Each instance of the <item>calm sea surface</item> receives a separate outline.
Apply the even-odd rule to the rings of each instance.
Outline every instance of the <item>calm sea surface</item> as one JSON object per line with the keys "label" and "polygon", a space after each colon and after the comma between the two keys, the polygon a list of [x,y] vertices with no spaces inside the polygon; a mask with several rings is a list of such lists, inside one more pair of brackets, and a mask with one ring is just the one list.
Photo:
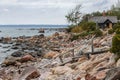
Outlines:
{"label": "calm sea surface", "polygon": [[[40,28],[44,28],[48,30],[45,30],[45,31],[44,35],[47,36],[51,35],[57,31],[53,29],[60,28],[65,28],[68,26],[66,25],[0,25],[0,38],[3,37],[12,37],[27,36],[32,36],[41,34],[39,33],[38,33]],[[9,44],[4,44],[0,43],[0,63],[4,61],[2,60],[6,59],[4,58],[8,56],[16,50],[9,49],[11,48],[9,47],[13,45]],[[50,29],[52,30],[49,30]]]}
{"label": "calm sea surface", "polygon": [[[38,29],[43,28],[49,29],[47,28],[51,29],[58,28],[65,28],[68,26],[66,25],[0,25],[0,37],[13,37],[24,36],[28,36],[39,35],[38,30]],[[55,32],[57,31],[53,30],[45,30],[45,34],[44,35],[48,36],[54,33]]]}

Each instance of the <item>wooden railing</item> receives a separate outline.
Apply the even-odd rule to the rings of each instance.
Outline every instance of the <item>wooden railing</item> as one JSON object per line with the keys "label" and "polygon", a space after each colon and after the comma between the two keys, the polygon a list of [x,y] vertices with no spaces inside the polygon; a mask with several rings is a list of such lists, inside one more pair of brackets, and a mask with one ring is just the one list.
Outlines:
{"label": "wooden railing", "polygon": [[[96,35],[92,36],[92,38],[85,43],[85,47],[82,48],[76,53],[80,55],[78,56],[75,56],[74,51],[75,49],[80,47],[82,45],[78,46],[73,47],[75,48],[70,49],[63,53],[59,54],[59,56],[58,56],[62,64],[59,65],[63,65],[69,62],[76,60],[81,57],[81,55],[86,55],[86,56],[89,60],[90,56],[88,55],[92,54],[96,54],[103,53],[108,51],[110,50],[98,51],[95,52],[94,49],[93,41],[95,37],[95,36]],[[72,56],[70,61],[66,62],[64,62],[63,56],[69,53],[70,52],[72,52]],[[91,44],[91,52],[86,52],[86,53],[82,50],[86,50],[85,49],[89,47],[87,46],[90,46]]]}

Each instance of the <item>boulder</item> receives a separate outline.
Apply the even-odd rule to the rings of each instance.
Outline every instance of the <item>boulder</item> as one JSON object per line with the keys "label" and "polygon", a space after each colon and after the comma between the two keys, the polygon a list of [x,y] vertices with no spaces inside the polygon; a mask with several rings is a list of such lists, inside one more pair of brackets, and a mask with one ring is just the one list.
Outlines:
{"label": "boulder", "polygon": [[25,62],[34,60],[34,58],[30,55],[26,55],[22,57],[20,61],[21,62]]}
{"label": "boulder", "polygon": [[25,69],[21,74],[18,80],[30,80],[36,78],[40,76],[40,72],[36,69],[38,68],[32,67],[29,67],[25,68]]}
{"label": "boulder", "polygon": [[105,70],[103,71],[99,71],[96,75],[95,73],[96,79],[103,80],[106,76],[106,71]]}
{"label": "boulder", "polygon": [[91,74],[86,74],[85,76],[85,80],[99,80],[101,79],[96,79],[96,77],[89,75]]}
{"label": "boulder", "polygon": [[44,38],[45,37],[44,34],[40,34],[39,37],[40,38]]}
{"label": "boulder", "polygon": [[12,49],[16,49],[15,50],[20,48],[17,46],[12,46],[11,50]]}
{"label": "boulder", "polygon": [[57,66],[59,67],[52,68],[51,71],[53,74],[62,75],[66,73],[70,73],[74,71],[69,67],[65,66]]}
{"label": "boulder", "polygon": [[17,51],[13,53],[12,52],[11,56],[16,57],[21,57],[23,55],[22,51]]}
{"label": "boulder", "polygon": [[46,58],[51,59],[55,57],[60,53],[57,52],[51,51],[47,53],[43,56]]}
{"label": "boulder", "polygon": [[56,32],[55,31],[54,36],[59,36],[59,34],[60,33]]}
{"label": "boulder", "polygon": [[103,46],[107,46],[109,44],[105,41],[104,41],[100,44]]}
{"label": "boulder", "polygon": [[0,80],[1,80],[5,79],[7,75],[6,74],[5,69],[0,69]]}
{"label": "boulder", "polygon": [[106,66],[106,63],[108,63],[109,57],[112,55],[109,53],[105,53],[107,54],[103,54],[93,55],[91,56],[90,60],[85,61],[77,66],[76,68],[82,70],[92,70],[96,68],[97,69],[101,67]]}
{"label": "boulder", "polygon": [[6,37],[4,38],[3,39],[3,43],[7,43],[11,42],[12,38],[10,37]]}
{"label": "boulder", "polygon": [[79,58],[78,62],[82,63],[88,60],[89,59],[85,56],[84,56],[80,58]]}
{"label": "boulder", "polygon": [[47,76],[45,80],[59,80],[57,78],[59,77],[56,75],[49,75],[48,78]]}
{"label": "boulder", "polygon": [[2,62],[2,66],[8,66],[13,65],[14,66],[15,65],[17,60],[19,59],[14,57],[10,57],[6,59],[5,59],[3,63]]}
{"label": "boulder", "polygon": [[106,73],[106,78],[105,76],[104,80],[120,80],[120,67],[116,68],[114,68],[110,70]]}
{"label": "boulder", "polygon": [[[52,73],[50,72],[43,72],[45,73],[41,73],[41,75],[39,79],[40,80],[47,80],[50,75],[52,75]],[[52,78],[52,80],[53,80],[53,79]]]}
{"label": "boulder", "polygon": [[38,33],[44,33],[46,31],[44,29],[40,29]]}
{"label": "boulder", "polygon": [[116,67],[120,67],[120,59],[119,59],[116,64]]}

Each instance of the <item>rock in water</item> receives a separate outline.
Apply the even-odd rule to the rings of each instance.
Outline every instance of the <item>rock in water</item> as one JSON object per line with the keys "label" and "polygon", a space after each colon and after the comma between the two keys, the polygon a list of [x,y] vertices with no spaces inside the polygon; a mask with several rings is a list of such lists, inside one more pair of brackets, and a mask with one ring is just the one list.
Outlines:
{"label": "rock in water", "polygon": [[118,68],[114,68],[108,71],[107,74],[107,75],[104,80],[120,80],[120,67]]}
{"label": "rock in water", "polygon": [[54,32],[56,33],[52,36],[59,36],[59,33],[58,32]]}
{"label": "rock in water", "polygon": [[12,52],[11,56],[16,57],[21,57],[23,55],[22,51],[18,51],[13,53]]}
{"label": "rock in water", "polygon": [[40,72],[34,67],[29,67],[25,68],[25,69],[21,74],[18,80],[30,80],[36,78],[40,76]]}
{"label": "rock in water", "polygon": [[45,30],[44,29],[40,29],[39,32],[40,33],[45,33]]}
{"label": "rock in water", "polygon": [[7,60],[6,58],[2,64],[2,66],[10,66],[10,65],[14,66],[16,63],[16,61],[17,59],[13,57],[9,57]]}

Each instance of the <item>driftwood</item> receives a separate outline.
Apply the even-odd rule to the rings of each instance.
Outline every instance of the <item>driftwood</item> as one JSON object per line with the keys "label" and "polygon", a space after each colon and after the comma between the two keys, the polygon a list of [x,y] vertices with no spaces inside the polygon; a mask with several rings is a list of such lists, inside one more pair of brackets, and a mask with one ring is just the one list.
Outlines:
{"label": "driftwood", "polygon": [[[61,64],[59,65],[62,66],[63,66],[68,63],[72,63],[78,61],[78,59],[82,57],[83,56],[79,56],[75,57],[71,58],[72,59],[68,61]],[[86,55],[87,58],[89,53],[90,54],[92,55],[104,53],[109,51],[110,50],[106,50],[102,51],[90,52],[85,53],[82,55]]]}

